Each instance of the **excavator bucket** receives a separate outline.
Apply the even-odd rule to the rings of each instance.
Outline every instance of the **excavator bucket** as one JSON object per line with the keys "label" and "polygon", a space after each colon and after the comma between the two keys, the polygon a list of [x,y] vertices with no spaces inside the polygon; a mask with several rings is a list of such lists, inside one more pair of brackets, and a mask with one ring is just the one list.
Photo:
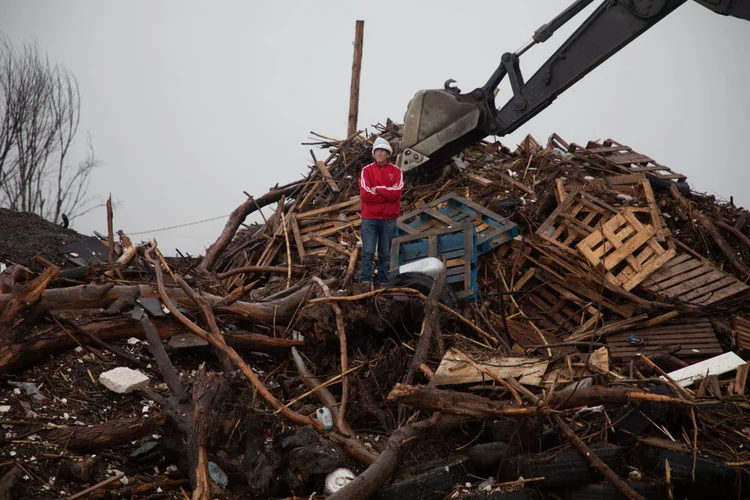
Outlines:
{"label": "excavator bucket", "polygon": [[450,88],[446,90],[436,89],[419,91],[409,103],[405,117],[401,146],[402,151],[397,158],[397,165],[405,172],[421,167],[420,170],[438,166],[473,142],[486,136],[478,127],[482,121],[482,110],[470,95],[460,95],[458,90]]}

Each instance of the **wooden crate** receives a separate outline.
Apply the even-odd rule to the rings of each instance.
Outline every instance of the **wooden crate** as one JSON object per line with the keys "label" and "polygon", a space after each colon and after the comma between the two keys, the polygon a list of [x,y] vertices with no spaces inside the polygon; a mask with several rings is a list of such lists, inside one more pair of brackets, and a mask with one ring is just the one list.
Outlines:
{"label": "wooden crate", "polygon": [[624,208],[621,213],[613,217],[579,243],[576,247],[591,263],[601,270],[610,282],[623,288],[628,291],[632,289],[661,267],[675,255],[675,250],[666,248],[657,240],[655,228],[649,224],[645,225],[641,224],[630,210]]}
{"label": "wooden crate", "polygon": [[664,265],[640,284],[645,290],[659,296],[689,304],[705,306],[741,292],[749,288],[746,284],[728,274],[718,270],[709,264],[687,254],[679,254]]}
{"label": "wooden crate", "polygon": [[398,234],[415,235],[431,229],[446,228],[460,224],[472,224],[477,236],[477,256],[487,252],[513,239],[518,233],[518,228],[516,224],[509,220],[468,199],[461,197],[454,193],[450,193],[438,199],[402,216],[397,219]]}
{"label": "wooden crate", "polygon": [[594,232],[598,226],[606,222],[617,213],[617,209],[608,205],[590,194],[582,192],[581,189],[576,189],[565,198],[535,232],[540,237],[562,248],[569,249],[575,248],[577,244]]}
{"label": "wooden crate", "polygon": [[446,283],[455,290],[459,298],[476,298],[477,258],[475,250],[476,246],[476,233],[472,224],[459,224],[449,228],[433,229],[422,233],[397,237],[393,240],[391,252],[391,270],[395,270],[401,265],[427,257],[433,257],[440,258],[446,267]]}
{"label": "wooden crate", "polygon": [[[723,352],[709,319],[701,318],[690,322],[637,330],[631,330],[606,337],[612,359],[623,360],[635,359],[641,354],[649,355],[658,352],[670,352],[678,346],[679,350],[675,354],[678,358],[695,360],[704,359],[717,355]],[[628,339],[633,336],[644,341],[643,345],[633,345]]]}

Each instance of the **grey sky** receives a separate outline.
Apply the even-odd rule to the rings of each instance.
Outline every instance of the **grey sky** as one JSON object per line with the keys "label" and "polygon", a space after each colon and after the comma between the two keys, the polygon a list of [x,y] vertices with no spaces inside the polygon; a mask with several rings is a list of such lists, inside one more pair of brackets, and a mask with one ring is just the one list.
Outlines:
{"label": "grey sky", "polygon": [[[570,0],[432,2],[379,1],[196,2],[192,1],[128,2],[71,1],[49,2],[0,0],[0,30],[16,44],[36,40],[52,59],[70,69],[79,81],[82,97],[82,129],[89,132],[102,167],[94,173],[90,192],[105,197],[110,191],[117,202],[115,227],[128,233],[175,225],[227,214],[244,200],[243,190],[259,196],[275,185],[298,179],[309,164],[308,148],[300,145],[312,131],[335,137],[345,137],[355,20],[365,19],[364,51],[360,101],[359,127],[391,119],[401,122],[409,99],[421,88],[439,88],[445,80],[452,77],[465,92],[483,84],[495,68],[502,53],[520,48],[536,29],[568,5]],[[688,176],[693,189],[735,198],[735,203],[750,206],[747,140],[750,130],[750,57],[750,23],[717,15],[690,1],[561,96],[552,106],[502,142],[512,147],[529,132],[541,141],[555,131],[568,141],[613,138]],[[153,234],[167,255],[177,249],[199,255],[216,239],[226,221],[218,221]],[[584,18],[582,14],[548,41],[525,54],[520,62],[528,77]],[[103,208],[73,222],[79,232],[107,231]]]}

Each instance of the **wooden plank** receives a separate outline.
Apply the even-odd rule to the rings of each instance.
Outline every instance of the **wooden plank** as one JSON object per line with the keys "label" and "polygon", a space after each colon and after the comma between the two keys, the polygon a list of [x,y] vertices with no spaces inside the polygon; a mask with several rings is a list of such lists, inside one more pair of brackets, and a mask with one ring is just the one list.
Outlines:
{"label": "wooden plank", "polygon": [[304,243],[302,239],[296,218],[295,214],[291,214],[289,218],[289,223],[292,230],[293,236],[297,249],[300,262],[304,264],[305,254]]}
{"label": "wooden plank", "polygon": [[464,176],[468,178],[473,181],[485,186],[492,185],[493,181],[491,180],[471,172],[464,172]]}
{"label": "wooden plank", "polygon": [[[665,348],[680,346],[680,350],[676,352],[677,357],[688,359],[704,358],[723,352],[710,321],[706,318],[701,318],[690,322],[651,328],[631,330],[608,336],[607,341],[613,359],[624,359],[638,357],[639,353],[648,353],[665,350]],[[632,336],[644,341],[644,345],[632,345],[627,339]]]}
{"label": "wooden plank", "polygon": [[610,162],[620,165],[626,165],[634,163],[645,163],[653,161],[651,158],[645,155],[637,153],[628,153],[630,154],[618,155],[613,155],[607,158]]}
{"label": "wooden plank", "polygon": [[555,182],[555,191],[556,199],[558,204],[562,203],[565,200],[566,196],[565,188],[562,179],[556,177]]}
{"label": "wooden plank", "polygon": [[[527,385],[538,386],[548,366],[548,361],[538,358],[496,356],[484,361],[475,360],[476,364],[480,366],[489,373],[501,379],[522,377],[521,383]],[[449,349],[444,356],[429,385],[453,385],[491,381],[484,373],[473,366]]]}
{"label": "wooden plank", "polygon": [[[468,262],[472,262],[475,246],[474,244],[472,231],[464,231],[464,259]],[[472,279],[471,272],[464,272],[464,289],[468,290],[472,289]]]}
{"label": "wooden plank", "polygon": [[333,192],[340,192],[340,190],[323,161],[315,161],[316,165],[324,179],[327,183]]}
{"label": "wooden plank", "polygon": [[357,196],[350,200],[333,205],[301,213],[296,214],[298,221],[319,215],[341,210],[341,209],[353,207],[358,204],[360,204],[359,196]]}

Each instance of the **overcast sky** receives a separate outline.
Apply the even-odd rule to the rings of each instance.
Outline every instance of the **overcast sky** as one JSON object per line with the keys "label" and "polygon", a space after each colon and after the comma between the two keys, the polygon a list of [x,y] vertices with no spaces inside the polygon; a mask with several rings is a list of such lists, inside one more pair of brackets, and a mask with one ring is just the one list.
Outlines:
{"label": "overcast sky", "polygon": [[[310,163],[308,147],[299,145],[310,137],[309,130],[341,139],[346,133],[355,20],[365,20],[359,128],[390,119],[401,122],[409,99],[421,88],[440,88],[449,77],[465,92],[483,84],[496,67],[503,52],[514,51],[531,38],[532,32],[567,6],[571,0],[479,1],[298,1],[254,2],[137,1],[123,2],[79,1],[52,2],[0,0],[0,30],[17,45],[36,40],[52,59],[70,70],[79,81],[82,99],[81,131],[89,131],[101,166],[92,177],[90,194],[116,199],[115,228],[134,233],[226,215],[244,201],[243,191],[260,196],[272,186],[299,179]],[[747,139],[750,134],[750,23],[717,15],[690,1],[563,94],[552,106],[502,141],[512,148],[529,132],[542,142],[554,131],[572,143],[612,137],[686,175],[693,188],[750,206]],[[226,219],[134,237],[157,237],[165,254],[173,255],[175,248],[198,255],[218,237]],[[547,42],[528,51],[520,61],[528,78],[585,16],[581,14]],[[74,221],[73,227],[81,233],[107,232],[104,208]]]}

